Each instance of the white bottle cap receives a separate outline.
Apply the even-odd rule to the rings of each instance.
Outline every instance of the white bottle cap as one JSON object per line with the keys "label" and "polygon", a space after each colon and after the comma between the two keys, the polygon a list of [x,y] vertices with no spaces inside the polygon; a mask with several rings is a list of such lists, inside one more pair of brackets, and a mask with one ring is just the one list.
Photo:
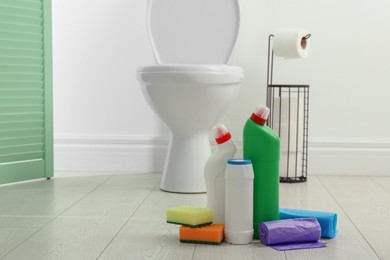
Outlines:
{"label": "white bottle cap", "polygon": [[254,113],[259,117],[265,120],[267,120],[269,115],[270,109],[267,107],[263,105],[259,105],[255,110]]}
{"label": "white bottle cap", "polygon": [[231,139],[231,135],[229,131],[227,129],[223,124],[218,124],[214,126],[212,130],[213,130],[213,134],[215,139],[218,144],[221,144]]}
{"label": "white bottle cap", "polygon": [[269,109],[269,108],[263,105],[259,105],[255,110],[252,115],[251,118],[253,121],[259,124],[264,125],[266,122],[268,118],[270,110]]}

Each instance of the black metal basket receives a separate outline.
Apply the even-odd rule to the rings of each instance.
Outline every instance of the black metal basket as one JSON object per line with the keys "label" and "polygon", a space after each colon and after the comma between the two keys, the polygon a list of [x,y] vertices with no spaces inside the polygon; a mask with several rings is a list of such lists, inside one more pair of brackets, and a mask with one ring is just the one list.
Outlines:
{"label": "black metal basket", "polygon": [[309,101],[309,85],[268,85],[267,105],[270,109],[270,115],[267,124],[270,127],[278,134],[281,140],[280,166],[280,181],[292,183],[295,182],[305,182],[307,179],[308,143],[308,123]]}

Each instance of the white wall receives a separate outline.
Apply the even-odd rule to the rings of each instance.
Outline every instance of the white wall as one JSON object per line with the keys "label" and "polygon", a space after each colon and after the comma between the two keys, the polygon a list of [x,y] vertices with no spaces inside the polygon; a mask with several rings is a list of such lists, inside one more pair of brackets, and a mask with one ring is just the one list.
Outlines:
{"label": "white wall", "polygon": [[[304,0],[287,1],[277,0],[241,0],[241,25],[239,37],[230,63],[244,68],[245,80],[238,98],[223,120],[237,140],[241,140],[242,126],[254,107],[265,102],[267,38],[269,34],[282,27],[305,27],[312,33],[310,53],[308,59],[292,60],[275,59],[274,83],[310,83],[310,128],[309,174],[324,173],[365,174],[390,174],[390,166],[386,163],[390,158],[390,118],[387,106],[390,95],[390,77],[388,71],[390,67],[390,17],[388,13],[390,2],[386,0],[352,1],[322,0],[318,1]],[[141,65],[154,64],[154,60],[146,31],[146,0],[53,0],[54,87],[56,168],[60,170],[101,170],[140,171],[161,170],[169,133],[145,103],[135,76],[136,68]]]}

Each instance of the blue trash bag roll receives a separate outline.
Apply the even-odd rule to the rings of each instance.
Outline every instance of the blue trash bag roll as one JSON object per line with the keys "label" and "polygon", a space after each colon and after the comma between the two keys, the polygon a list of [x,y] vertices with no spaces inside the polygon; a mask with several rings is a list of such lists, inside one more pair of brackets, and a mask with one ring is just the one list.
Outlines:
{"label": "blue trash bag roll", "polygon": [[306,218],[316,218],[321,226],[322,238],[334,238],[337,233],[337,214],[335,213],[306,210],[290,209],[284,208],[280,208],[279,212],[279,216],[281,220],[285,219]]}

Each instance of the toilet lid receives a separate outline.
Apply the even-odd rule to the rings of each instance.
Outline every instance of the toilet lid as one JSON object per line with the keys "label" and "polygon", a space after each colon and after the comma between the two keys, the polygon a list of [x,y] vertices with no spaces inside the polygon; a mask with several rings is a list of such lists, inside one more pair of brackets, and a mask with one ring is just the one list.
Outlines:
{"label": "toilet lid", "polygon": [[154,53],[158,63],[181,64],[227,64],[238,34],[239,26],[239,11],[238,0],[149,0],[148,13],[148,28]]}

